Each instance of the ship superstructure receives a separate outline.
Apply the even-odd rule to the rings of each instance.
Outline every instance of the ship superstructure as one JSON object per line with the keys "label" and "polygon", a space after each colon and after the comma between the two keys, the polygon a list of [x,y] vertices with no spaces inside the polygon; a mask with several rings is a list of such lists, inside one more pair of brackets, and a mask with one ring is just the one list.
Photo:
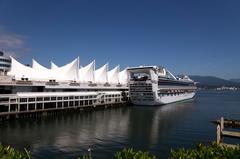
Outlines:
{"label": "ship superstructure", "polygon": [[179,101],[190,99],[194,97],[196,92],[196,87],[194,82],[187,76],[176,77],[169,71],[165,67],[151,66],[141,66],[139,67],[128,68],[129,76],[130,80],[129,85],[130,100],[136,105],[161,105]]}

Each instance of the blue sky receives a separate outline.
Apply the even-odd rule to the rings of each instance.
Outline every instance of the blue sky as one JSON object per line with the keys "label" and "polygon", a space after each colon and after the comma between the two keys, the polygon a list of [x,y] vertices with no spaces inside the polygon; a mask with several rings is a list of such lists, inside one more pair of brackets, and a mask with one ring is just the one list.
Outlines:
{"label": "blue sky", "polygon": [[0,49],[18,57],[22,63],[31,63],[31,58],[34,58],[45,66],[50,66],[49,61],[52,60],[59,65],[63,65],[78,56],[80,56],[81,65],[86,65],[96,58],[97,67],[109,62],[111,68],[119,64],[123,68],[127,66],[152,65],[163,65],[176,74],[181,73],[199,75],[212,75],[224,78],[240,78],[240,1],[234,0],[229,1],[225,0],[133,0],[50,0],[0,0]]}

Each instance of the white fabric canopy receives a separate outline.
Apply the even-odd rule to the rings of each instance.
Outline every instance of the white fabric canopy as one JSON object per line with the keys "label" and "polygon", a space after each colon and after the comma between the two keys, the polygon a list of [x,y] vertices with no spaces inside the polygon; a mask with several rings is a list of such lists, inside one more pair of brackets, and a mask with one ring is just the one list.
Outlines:
{"label": "white fabric canopy", "polygon": [[79,58],[78,58],[74,60],[70,63],[62,67],[53,69],[48,69],[39,64],[37,61],[33,60],[33,66],[31,67],[26,66],[20,63],[15,59],[12,57],[10,57],[12,61],[10,73],[9,71],[8,74],[14,76],[16,79],[27,78],[30,80],[49,81],[47,80],[53,79],[61,81],[66,81],[78,80],[78,72],[79,62]]}
{"label": "white fabric canopy", "polygon": [[28,78],[29,80],[44,81],[54,80],[59,81],[71,81],[101,83],[103,84],[109,82],[107,83],[116,84],[120,83],[123,84],[127,84],[128,78],[127,71],[126,69],[120,72],[120,68],[121,67],[117,66],[108,72],[108,64],[103,65],[103,66],[96,70],[95,69],[95,60],[86,66],[79,69],[79,58],[77,58],[71,62],[61,67],[58,66],[51,62],[51,69],[49,69],[43,66],[33,59],[32,62],[32,67],[26,66],[17,61],[14,57],[10,57],[12,62],[11,66],[11,70],[7,74],[15,77],[15,79],[19,80],[22,78]]}
{"label": "white fabric canopy", "polygon": [[119,74],[120,66],[119,65],[117,66],[111,70],[109,71],[108,72],[108,81],[109,83],[118,84],[119,82]]}
{"label": "white fabric canopy", "polygon": [[32,68],[35,70],[42,70],[46,71],[49,70],[49,69],[45,67],[40,64],[34,59],[32,59]]}
{"label": "white fabric canopy", "polygon": [[33,68],[26,66],[20,63],[12,57],[10,55],[11,61],[11,69],[8,73],[8,75],[14,76],[16,78],[14,79],[28,78],[33,79],[35,74],[34,70],[33,69]]}
{"label": "white fabric canopy", "polygon": [[55,80],[64,80],[65,82],[65,80],[69,81],[67,80],[74,81],[78,81],[79,79],[79,57],[77,58],[70,63],[65,65],[64,66],[53,69],[52,68],[52,73]]}
{"label": "white fabric canopy", "polygon": [[51,69],[54,69],[59,68],[56,64],[51,61]]}
{"label": "white fabric canopy", "polygon": [[95,60],[93,61],[89,64],[86,66],[79,69],[79,81],[82,82],[95,82],[94,76],[95,66]]}
{"label": "white fabric canopy", "polygon": [[[32,59],[32,68],[35,74],[33,78],[33,79],[42,80],[48,80],[50,79],[52,75],[52,71],[49,69],[45,67],[40,64],[34,59]],[[31,76],[33,75],[29,75],[27,76]]]}
{"label": "white fabric canopy", "polygon": [[122,84],[127,84],[128,82],[128,78],[127,69],[125,69],[120,72],[119,73],[119,82]]}
{"label": "white fabric canopy", "polygon": [[108,63],[104,65],[95,71],[94,76],[95,74],[95,82],[98,83],[107,83],[108,82],[108,78],[107,74],[108,70]]}

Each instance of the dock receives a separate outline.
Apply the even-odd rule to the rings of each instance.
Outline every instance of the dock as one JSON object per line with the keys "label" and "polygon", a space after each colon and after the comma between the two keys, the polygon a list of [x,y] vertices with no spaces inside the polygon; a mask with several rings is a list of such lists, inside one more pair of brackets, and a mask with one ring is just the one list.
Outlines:
{"label": "dock", "polygon": [[25,92],[14,94],[1,94],[0,99],[0,121],[6,120],[14,118],[29,117],[41,116],[43,115],[54,114],[60,112],[71,110],[75,110],[79,109],[82,110],[88,108],[96,109],[102,107],[118,106],[127,104],[128,100],[128,92],[116,91],[111,91],[99,92],[93,91],[95,92]]}
{"label": "dock", "polygon": [[[233,148],[237,146],[237,145],[226,143],[224,141],[224,137],[227,137],[240,139],[240,130],[239,132],[240,126],[240,120],[238,120],[224,119],[222,116],[221,119],[214,122],[215,123],[217,124],[217,137],[216,141],[218,145],[228,147],[233,147]],[[227,130],[224,128],[232,128],[231,130]]]}

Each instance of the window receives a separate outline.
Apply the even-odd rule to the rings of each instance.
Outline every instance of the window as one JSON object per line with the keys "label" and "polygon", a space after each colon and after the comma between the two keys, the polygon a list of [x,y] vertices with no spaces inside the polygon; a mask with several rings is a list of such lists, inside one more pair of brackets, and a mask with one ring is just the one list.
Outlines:
{"label": "window", "polygon": [[51,100],[56,100],[56,97],[51,97]]}
{"label": "window", "polygon": [[42,97],[38,97],[37,100],[38,101],[42,101],[44,99]]}
{"label": "window", "polygon": [[74,106],[74,102],[72,101],[70,101],[69,104],[69,106]]}
{"label": "window", "polygon": [[42,109],[43,104],[41,103],[37,103],[37,110]]}
{"label": "window", "polygon": [[79,106],[79,101],[75,101],[75,105],[74,103],[75,106]]}
{"label": "window", "polygon": [[0,59],[1,62],[6,62],[11,63],[11,60],[7,59]]}
{"label": "window", "polygon": [[8,64],[0,64],[0,67],[10,67],[10,65]]}
{"label": "window", "polygon": [[49,101],[51,99],[48,97],[44,97],[44,101]]}
{"label": "window", "polygon": [[92,100],[89,100],[89,105],[92,105],[93,101],[92,103]]}
{"label": "window", "polygon": [[61,108],[62,106],[62,102],[58,102],[57,105],[58,108]]}
{"label": "window", "polygon": [[27,98],[20,98],[20,102],[27,102]]}
{"label": "window", "polygon": [[29,102],[34,102],[35,100],[35,98],[29,98]]}

